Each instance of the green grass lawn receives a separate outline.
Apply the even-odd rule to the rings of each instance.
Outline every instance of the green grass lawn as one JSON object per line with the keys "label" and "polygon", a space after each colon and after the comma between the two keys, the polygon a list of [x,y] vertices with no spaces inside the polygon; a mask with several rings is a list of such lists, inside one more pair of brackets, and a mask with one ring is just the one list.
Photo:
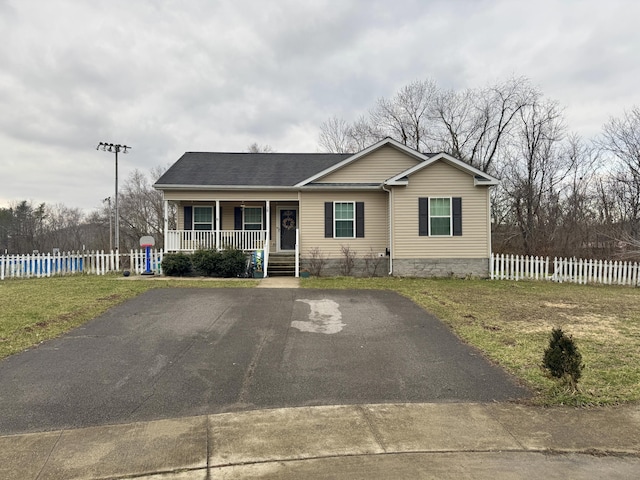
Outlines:
{"label": "green grass lawn", "polygon": [[[609,405],[640,400],[640,290],[627,287],[589,286],[543,282],[518,282],[481,280],[376,278],[372,279],[332,278],[314,278],[302,282],[307,288],[368,288],[393,290],[409,298],[448,324],[460,338],[483,351],[490,360],[506,368],[536,392],[535,403],[549,405],[569,404],[574,405]],[[580,393],[572,396],[555,381],[547,377],[541,367],[544,350],[548,345],[552,327],[560,327],[574,338],[582,355],[585,366],[579,383]]]}
{"label": "green grass lawn", "polygon": [[[626,287],[586,286],[540,282],[515,282],[482,280],[377,278],[369,279],[339,278],[313,278],[302,280],[302,286],[308,288],[347,289],[383,289],[395,291],[409,298],[448,324],[460,338],[484,352],[487,358],[507,369],[536,392],[535,403],[547,405],[607,405],[640,401],[640,290]],[[256,286],[257,280],[229,280],[125,279],[118,276],[78,276],[20,280],[7,280],[0,282],[0,358],[16,353],[69,330],[97,316],[113,306],[152,288],[171,287],[198,287],[203,288]],[[573,396],[546,376],[541,367],[543,353],[548,344],[551,329],[557,326],[573,336],[582,354],[585,367],[579,384],[581,392]]]}

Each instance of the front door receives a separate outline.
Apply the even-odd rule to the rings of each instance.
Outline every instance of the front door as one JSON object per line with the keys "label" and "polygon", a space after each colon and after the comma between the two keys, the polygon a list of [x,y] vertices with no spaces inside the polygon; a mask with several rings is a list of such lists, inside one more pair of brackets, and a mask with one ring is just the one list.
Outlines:
{"label": "front door", "polygon": [[293,209],[282,209],[280,212],[280,250],[295,250],[296,233],[297,223],[297,210]]}

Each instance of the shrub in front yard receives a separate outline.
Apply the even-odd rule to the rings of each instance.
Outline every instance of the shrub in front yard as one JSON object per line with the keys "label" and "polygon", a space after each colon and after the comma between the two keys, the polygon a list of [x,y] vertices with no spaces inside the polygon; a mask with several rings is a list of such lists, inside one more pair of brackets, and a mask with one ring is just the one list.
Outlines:
{"label": "shrub in front yard", "polygon": [[186,276],[191,274],[193,269],[192,264],[191,255],[183,253],[167,253],[162,260],[162,270],[165,276]]}
{"label": "shrub in front yard", "polygon": [[220,257],[217,270],[217,276],[228,278],[233,277],[239,277],[244,276],[245,270],[246,269],[247,255],[242,251],[231,247],[220,252]]}
{"label": "shrub in front yard", "polygon": [[194,270],[200,275],[205,276],[218,276],[219,265],[221,260],[222,254],[216,250],[211,249],[207,250],[198,250],[194,252],[191,258]]}
{"label": "shrub in front yard", "polygon": [[582,357],[572,337],[565,335],[563,331],[559,328],[553,328],[549,343],[549,347],[544,351],[543,364],[544,368],[548,370],[551,376],[565,381],[574,392],[577,391],[577,383],[581,376],[584,365],[582,363]]}
{"label": "shrub in front yard", "polygon": [[212,250],[198,250],[192,254],[180,253],[174,253],[166,254],[162,262],[163,273],[168,276],[186,276],[195,272],[199,275],[211,277],[223,277],[228,278],[244,276],[248,256],[241,250],[229,248],[222,251]]}

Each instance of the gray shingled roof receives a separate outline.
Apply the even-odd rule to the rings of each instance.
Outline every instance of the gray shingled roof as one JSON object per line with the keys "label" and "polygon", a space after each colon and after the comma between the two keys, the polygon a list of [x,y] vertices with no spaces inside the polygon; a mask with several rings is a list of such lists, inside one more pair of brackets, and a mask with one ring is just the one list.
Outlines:
{"label": "gray shingled roof", "polygon": [[230,186],[234,185],[275,187],[282,186],[290,187],[348,158],[352,154],[339,154],[309,153],[296,154],[292,153],[227,153],[187,152],[154,184],[160,188],[167,186]]}

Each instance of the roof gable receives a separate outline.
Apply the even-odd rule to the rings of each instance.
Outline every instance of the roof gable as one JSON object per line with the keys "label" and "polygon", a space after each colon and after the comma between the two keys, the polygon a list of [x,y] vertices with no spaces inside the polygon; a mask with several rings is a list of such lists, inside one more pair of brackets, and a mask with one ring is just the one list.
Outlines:
{"label": "roof gable", "polygon": [[416,151],[388,137],[357,153],[349,156],[342,161],[312,176],[297,184],[298,187],[304,186],[317,181],[339,170],[344,168],[380,149],[387,146],[392,147],[398,150],[412,158],[417,162],[422,162],[428,159],[429,156]]}
{"label": "roof gable", "polygon": [[496,178],[479,170],[472,166],[448,154],[442,152],[435,154],[419,164],[411,168],[400,173],[386,181],[385,184],[390,185],[407,185],[411,175],[439,161],[442,161],[474,177],[474,185],[497,185],[501,182]]}

